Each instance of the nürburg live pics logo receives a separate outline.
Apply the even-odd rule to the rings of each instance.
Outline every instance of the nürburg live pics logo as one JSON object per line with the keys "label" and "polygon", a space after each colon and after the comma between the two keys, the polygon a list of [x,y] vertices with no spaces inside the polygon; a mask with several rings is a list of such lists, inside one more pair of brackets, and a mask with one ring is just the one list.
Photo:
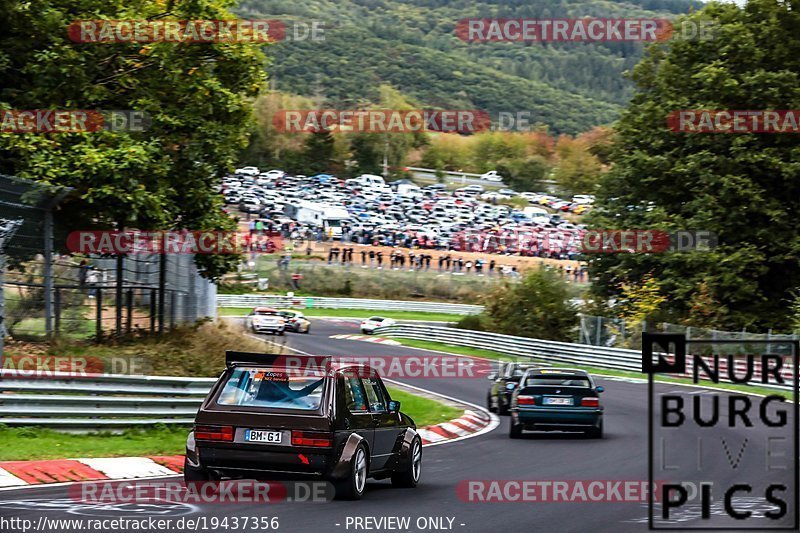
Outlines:
{"label": "n\u00fcrburg live pics logo", "polygon": [[[648,425],[649,485],[658,487],[658,494],[649,493],[648,522],[650,530],[762,530],[798,530],[798,349],[800,342],[793,340],[688,340],[681,334],[643,333],[642,371],[648,375]],[[674,377],[682,377],[681,384],[676,384]]]}

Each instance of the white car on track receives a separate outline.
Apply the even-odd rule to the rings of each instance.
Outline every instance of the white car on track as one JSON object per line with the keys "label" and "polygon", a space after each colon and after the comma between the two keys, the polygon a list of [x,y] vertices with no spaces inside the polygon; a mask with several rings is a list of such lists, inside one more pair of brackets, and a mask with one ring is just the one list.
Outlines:
{"label": "white car on track", "polygon": [[376,328],[395,325],[397,323],[394,319],[377,316],[372,316],[362,321],[360,325],[361,332],[365,334],[373,334]]}
{"label": "white car on track", "polygon": [[480,179],[487,181],[496,182],[502,182],[503,178],[496,170],[492,170],[485,173],[480,176]]}
{"label": "white car on track", "polygon": [[247,320],[249,328],[255,333],[267,332],[283,336],[286,328],[286,319],[279,310],[265,307],[256,307],[249,315]]}

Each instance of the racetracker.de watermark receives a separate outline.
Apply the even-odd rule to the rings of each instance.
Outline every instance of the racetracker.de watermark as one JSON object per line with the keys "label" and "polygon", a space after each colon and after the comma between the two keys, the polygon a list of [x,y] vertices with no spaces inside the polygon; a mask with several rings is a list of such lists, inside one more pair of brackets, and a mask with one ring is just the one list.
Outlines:
{"label": "racetracker.de watermark", "polygon": [[15,355],[4,357],[2,361],[2,378],[41,379],[49,379],[62,377],[90,379],[105,375],[131,375],[140,376],[149,375],[152,370],[152,364],[146,358],[136,357],[121,357],[117,356],[109,357],[58,355]]}
{"label": "racetracker.de watermark", "polygon": [[630,502],[639,503],[648,501],[650,491],[648,482],[636,480],[461,480],[456,487],[456,494],[461,502],[474,503],[615,503]]}
{"label": "racetracker.de watermark", "polygon": [[75,43],[146,43],[155,42],[200,43],[266,43],[280,41],[325,41],[323,21],[293,21],[288,23],[278,20],[156,20],[132,19],[130,20],[78,20],[71,23],[68,28],[68,36]]}
{"label": "racetracker.de watermark", "polygon": [[119,132],[144,132],[150,127],[151,121],[150,116],[146,112],[133,110],[51,110],[38,109],[34,110],[0,110],[0,133],[92,133],[104,131]]}
{"label": "racetracker.de watermark", "polygon": [[462,19],[456,24],[455,33],[458,38],[468,42],[645,42],[665,41],[671,39],[694,40],[707,40],[712,38],[713,22],[683,21],[678,25],[667,19],[632,19],[588,18],[535,19],[500,19],[486,18]]}
{"label": "racetracker.de watermark", "polygon": [[121,255],[133,253],[147,253],[177,255],[188,254],[239,254],[251,252],[270,254],[283,249],[283,239],[281,235],[273,232],[255,233],[228,231],[142,231],[135,230],[123,231],[90,231],[73,231],[68,235],[66,245],[71,252],[86,254],[112,254]]}
{"label": "racetracker.de watermark", "polygon": [[530,228],[530,229],[507,231],[461,231],[453,237],[453,242],[457,244],[460,250],[485,253],[508,252],[520,253],[526,255],[537,252],[550,251],[571,252],[589,254],[612,253],[657,253],[699,251],[707,251],[717,246],[718,240],[715,233],[707,231],[682,230],[671,232],[660,230],[630,230],[584,229],[564,230],[557,228]]}
{"label": "racetracker.de watermark", "polygon": [[800,133],[800,110],[678,110],[670,113],[667,117],[667,125],[673,132],[689,133]]}
{"label": "racetracker.de watermark", "polygon": [[160,480],[146,480],[148,481],[98,482],[90,482],[71,485],[68,490],[69,497],[76,502],[101,505],[155,503],[206,504],[262,504],[292,502],[304,502],[315,503],[332,501],[334,492],[333,484],[319,480],[311,481],[267,481],[243,480],[196,482],[184,483],[180,481]]}
{"label": "racetracker.de watermark", "polygon": [[287,355],[278,357],[268,364],[273,371],[269,378],[280,381],[295,377],[315,376],[331,372],[334,367],[350,367],[349,372],[360,377],[368,378],[380,376],[384,378],[447,379],[484,379],[495,370],[491,360],[469,357],[432,354],[417,355],[343,356],[326,356],[304,357]]}
{"label": "racetracker.de watermark", "polygon": [[319,133],[328,132],[351,133],[398,133],[441,132],[474,133],[491,129],[491,118],[487,112],[479,110],[389,110],[384,109],[352,110],[321,109],[319,110],[280,110],[273,117],[273,124],[277,131],[291,133]]}

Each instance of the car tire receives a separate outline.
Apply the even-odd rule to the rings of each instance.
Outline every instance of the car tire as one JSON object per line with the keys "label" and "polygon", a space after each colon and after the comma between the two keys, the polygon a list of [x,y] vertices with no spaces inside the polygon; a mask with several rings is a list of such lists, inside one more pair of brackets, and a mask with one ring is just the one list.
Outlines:
{"label": "car tire", "polygon": [[310,332],[310,326],[308,326],[304,332],[304,334],[309,334]]}
{"label": "car tire", "polygon": [[284,330],[281,330],[277,332],[277,335],[282,336],[284,336],[285,332]]}
{"label": "car tire", "polygon": [[510,426],[510,430],[509,435],[511,439],[517,439],[522,437],[523,429],[521,424],[515,424],[512,419]]}
{"label": "car tire", "polygon": [[391,481],[393,486],[401,488],[413,488],[417,486],[421,475],[422,461],[422,447],[420,438],[415,438],[412,443],[410,452],[411,456],[411,463],[408,469],[402,472],[396,472],[391,475]]}
{"label": "car tire", "polygon": [[188,459],[184,459],[184,482],[188,484],[189,483],[207,482],[218,479],[208,469],[193,467],[188,461]]}
{"label": "car tire", "polygon": [[368,454],[366,448],[363,444],[359,444],[354,453],[350,465],[350,470],[348,474],[344,479],[340,480],[335,483],[335,495],[336,499],[345,500],[358,500],[362,498],[365,491],[366,483],[366,479],[368,475]]}
{"label": "car tire", "polygon": [[504,416],[509,416],[510,414],[509,407],[510,406],[502,404],[498,399],[498,407],[497,411],[499,415]]}
{"label": "car tire", "polygon": [[592,428],[585,433],[589,438],[598,439],[603,439],[603,423],[604,422],[600,421],[599,427]]}
{"label": "car tire", "polygon": [[487,393],[487,410],[492,413],[496,413],[497,411],[496,407],[493,406],[491,393]]}

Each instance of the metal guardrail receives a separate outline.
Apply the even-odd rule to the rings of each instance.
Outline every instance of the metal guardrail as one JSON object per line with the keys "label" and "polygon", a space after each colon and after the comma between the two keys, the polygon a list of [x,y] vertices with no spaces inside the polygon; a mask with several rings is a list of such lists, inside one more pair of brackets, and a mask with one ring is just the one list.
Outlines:
{"label": "metal guardrail", "polygon": [[0,424],[12,426],[40,426],[66,430],[98,430],[153,425],[157,423],[172,424],[192,424],[197,410],[216,379],[208,378],[108,375],[50,372],[37,375],[27,372],[5,370],[0,373]]}
{"label": "metal guardrail", "polygon": [[410,301],[346,298],[314,297],[290,297],[278,295],[217,295],[217,307],[250,307],[263,306],[283,308],[296,307],[306,308],[349,309],[369,309],[377,312],[390,310],[441,313],[459,315],[469,315],[478,314],[483,310],[483,306],[476,305]]}
{"label": "metal guardrail", "polygon": [[[544,364],[551,364],[585,366],[603,369],[641,372],[642,356],[641,351],[535,339],[480,331],[434,326],[404,324],[377,328],[374,333],[383,337],[396,337],[439,342],[459,346],[483,349],[526,358]],[[785,385],[777,385],[759,384],[760,387],[784,389],[792,387],[792,382],[788,380]]]}

